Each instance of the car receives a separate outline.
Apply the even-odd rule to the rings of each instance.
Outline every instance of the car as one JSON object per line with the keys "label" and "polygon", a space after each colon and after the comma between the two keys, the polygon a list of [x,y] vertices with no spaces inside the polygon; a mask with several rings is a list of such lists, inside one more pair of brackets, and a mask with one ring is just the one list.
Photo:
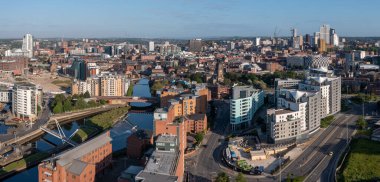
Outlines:
{"label": "car", "polygon": [[333,152],[331,150],[328,155],[332,156],[333,154]]}

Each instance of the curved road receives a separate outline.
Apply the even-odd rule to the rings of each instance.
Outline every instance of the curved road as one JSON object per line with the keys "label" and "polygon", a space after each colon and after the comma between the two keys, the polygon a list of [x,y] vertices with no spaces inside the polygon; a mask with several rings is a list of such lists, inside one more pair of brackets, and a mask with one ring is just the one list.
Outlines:
{"label": "curved road", "polygon": [[[284,181],[287,176],[305,176],[307,181],[315,182],[313,181],[334,181],[335,167],[339,159],[339,153],[342,152],[347,144],[347,138],[351,137],[355,129],[355,124],[361,111],[361,107],[355,104],[352,109],[346,113],[340,113],[335,115],[335,119],[332,124],[318,135],[313,137],[317,137],[302,153],[299,157],[294,160],[283,169],[281,173],[281,180],[279,174],[274,176],[268,175],[257,176],[247,175],[244,176],[251,181],[259,181],[263,182],[267,181]],[[186,170],[189,174],[189,181],[210,181],[216,177],[219,172],[223,171],[233,177],[238,173],[221,165],[220,156],[224,144],[220,141],[223,140],[222,136],[226,133],[225,129],[228,124],[229,117],[228,104],[219,104],[215,126],[207,138],[207,147],[200,149],[199,154],[196,156],[186,160]],[[334,152],[332,156],[328,155],[329,152]]]}

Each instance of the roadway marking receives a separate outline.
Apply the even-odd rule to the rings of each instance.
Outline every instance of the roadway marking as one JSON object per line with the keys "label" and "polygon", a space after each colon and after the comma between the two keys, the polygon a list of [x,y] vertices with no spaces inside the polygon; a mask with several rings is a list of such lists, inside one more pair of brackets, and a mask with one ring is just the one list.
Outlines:
{"label": "roadway marking", "polygon": [[[319,145],[318,145],[314,147],[323,146],[325,143],[326,145],[327,140],[329,140],[332,134],[333,135],[339,127],[335,126],[334,125],[334,129],[331,131],[330,132],[322,141]],[[302,165],[302,166],[311,160],[313,157],[318,151],[314,150],[313,151],[313,152],[309,155],[307,159]],[[347,120],[349,118],[342,118],[344,119],[340,122],[339,123],[337,118],[336,122],[337,122],[336,124],[339,124]],[[303,150],[305,151],[312,145],[309,145],[307,149]],[[331,124],[335,124],[336,123],[334,122]],[[323,131],[324,132],[327,130]]]}
{"label": "roadway marking", "polygon": [[306,180],[312,175],[314,175],[314,171],[321,165],[326,158],[327,157],[326,154],[323,158],[318,164],[306,177],[304,181],[308,181]]}

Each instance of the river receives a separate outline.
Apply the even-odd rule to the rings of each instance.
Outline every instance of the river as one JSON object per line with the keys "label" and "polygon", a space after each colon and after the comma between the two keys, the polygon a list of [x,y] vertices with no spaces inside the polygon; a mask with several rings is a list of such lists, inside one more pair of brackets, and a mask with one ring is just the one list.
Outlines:
{"label": "river", "polygon": [[[129,113],[126,118],[118,123],[111,129],[112,145],[113,151],[124,149],[126,146],[126,138],[131,135],[133,129],[140,129],[153,130],[153,113]],[[23,181],[34,182],[38,182],[38,168],[39,167],[35,166],[4,180],[4,182],[18,182]],[[55,147],[51,143],[58,145],[62,145],[62,141],[60,139],[56,138],[49,134],[45,134],[42,138],[36,141],[35,144],[38,150],[43,151],[47,151],[52,149]],[[145,79],[140,79],[133,89],[133,96],[144,97],[151,97],[149,85],[149,80]],[[66,136],[69,136],[75,132],[80,126],[85,121],[81,120],[79,121],[75,121],[71,123],[63,125],[62,128]],[[137,107],[147,107],[152,104],[146,103],[131,103],[132,106]]]}

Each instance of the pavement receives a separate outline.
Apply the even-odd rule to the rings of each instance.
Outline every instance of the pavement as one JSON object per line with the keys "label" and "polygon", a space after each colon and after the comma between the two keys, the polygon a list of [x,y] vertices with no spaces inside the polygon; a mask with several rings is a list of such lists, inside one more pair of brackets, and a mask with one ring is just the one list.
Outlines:
{"label": "pavement", "polygon": [[[314,136],[310,143],[297,158],[293,160],[281,170],[281,172],[274,176],[267,174],[259,176],[245,175],[248,181],[285,181],[286,176],[304,176],[306,181],[314,182],[315,181],[334,181],[335,170],[339,159],[340,154],[344,149],[350,139],[353,135],[356,127],[356,121],[362,113],[362,105],[351,104],[352,109],[344,113],[339,113],[335,115],[335,119],[331,125],[327,128],[322,130],[319,135]],[[212,129],[207,141],[207,147],[200,150],[200,154],[191,158],[186,161],[186,170],[191,177],[189,181],[210,181],[216,177],[219,172],[225,172],[230,176],[234,176],[238,173],[222,165],[220,160],[221,156],[221,151],[224,147],[225,144],[218,141],[226,134],[225,130],[228,125],[229,116],[228,105],[218,105],[218,110],[215,124],[215,128]],[[365,106],[365,113],[369,113],[376,108],[375,106],[370,104]],[[329,152],[333,152],[333,155],[329,156]]]}

